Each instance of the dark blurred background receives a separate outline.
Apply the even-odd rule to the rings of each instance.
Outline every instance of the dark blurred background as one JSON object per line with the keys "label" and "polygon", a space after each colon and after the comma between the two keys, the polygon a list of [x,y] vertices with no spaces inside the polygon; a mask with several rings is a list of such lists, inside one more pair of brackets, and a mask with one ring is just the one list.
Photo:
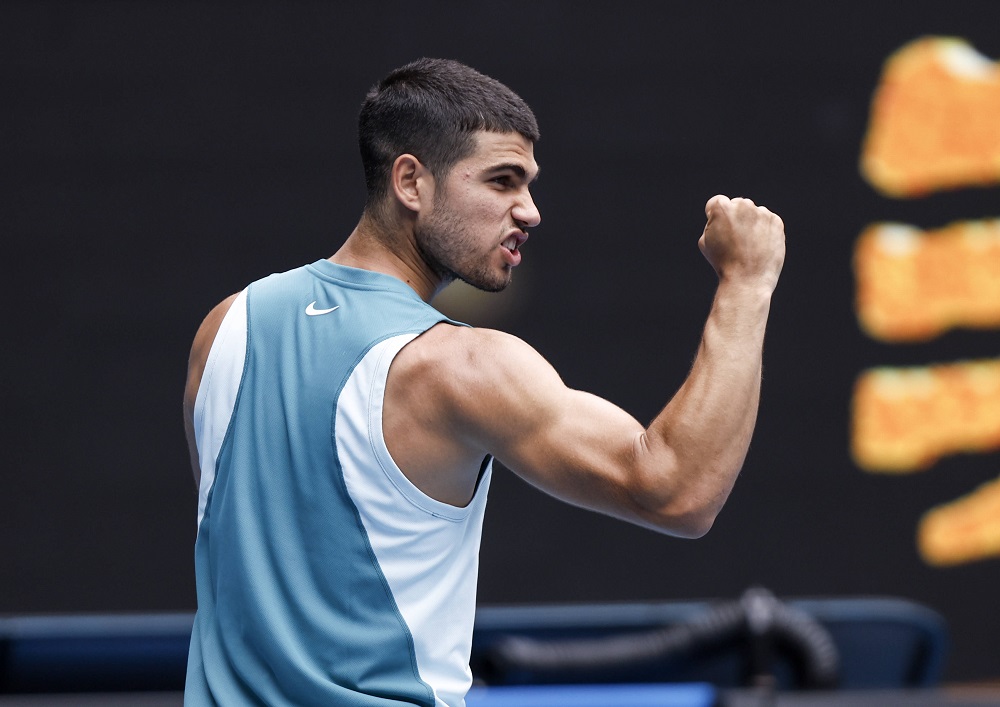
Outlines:
{"label": "dark blurred background", "polygon": [[997,455],[949,457],[917,476],[878,476],[859,471],[849,456],[850,391],[859,372],[876,365],[915,365],[997,355],[998,332],[952,332],[925,344],[889,345],[870,340],[856,324],[851,256],[857,234],[871,221],[897,220],[932,229],[955,220],[1000,216],[1000,187],[967,189],[907,201],[884,198],[862,179],[857,166],[872,95],[887,56],[921,35],[961,36],[988,57],[1000,57],[1000,5],[991,2],[699,3],[513,1],[502,3],[405,3],[7,2],[0,6],[0,231],[3,235],[3,459],[0,475],[0,613],[192,611],[196,493],[185,448],[180,406],[189,342],[209,308],[253,279],[332,254],[356,223],[364,196],[355,132],[356,112],[368,87],[391,69],[421,55],[457,58],[509,84],[534,107],[543,132],[535,153],[544,173],[534,192],[543,215],[509,292],[489,299],[458,288],[440,303],[473,323],[501,328],[525,338],[554,364],[568,384],[608,397],[645,422],[657,413],[687,373],[714,290],[715,275],[697,250],[705,201],[715,193],[749,196],[783,216],[788,236],[787,264],[771,310],[760,421],[742,476],[712,533],[697,542],[672,539],[554,502],[502,470],[495,477],[482,547],[481,604],[730,598],[756,583],[782,596],[894,595],[925,603],[945,615],[953,637],[945,679],[970,682],[1000,678],[1000,561],[988,559],[946,569],[928,567],[917,553],[913,534],[922,513],[997,476]]}

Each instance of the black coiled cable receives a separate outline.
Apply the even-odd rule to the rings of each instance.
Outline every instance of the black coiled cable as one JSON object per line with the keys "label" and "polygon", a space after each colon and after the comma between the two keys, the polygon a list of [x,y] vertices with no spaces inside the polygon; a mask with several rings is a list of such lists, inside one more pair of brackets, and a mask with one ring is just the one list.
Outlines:
{"label": "black coiled cable", "polygon": [[639,663],[669,660],[742,638],[748,639],[751,652],[751,672],[755,678],[766,675],[769,668],[772,644],[792,653],[801,668],[801,680],[803,688],[831,688],[836,685],[839,672],[839,653],[827,630],[807,613],[780,602],[767,589],[751,588],[737,601],[721,603],[684,622],[655,630],[594,638],[547,640],[510,636],[499,640],[490,650],[489,661],[493,670],[500,674],[517,669],[536,672],[601,671],[622,668]]}

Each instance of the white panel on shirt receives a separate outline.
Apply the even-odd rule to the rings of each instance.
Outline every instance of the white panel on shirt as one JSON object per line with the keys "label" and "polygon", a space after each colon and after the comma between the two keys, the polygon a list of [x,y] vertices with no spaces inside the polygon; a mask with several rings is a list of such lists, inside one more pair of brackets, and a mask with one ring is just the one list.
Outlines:
{"label": "white panel on shirt", "polygon": [[474,618],[481,529],[491,471],[488,467],[469,506],[459,508],[432,499],[411,483],[394,462],[386,447],[382,430],[382,406],[386,379],[393,357],[417,334],[408,334],[390,338],[373,347],[353,372],[339,398],[336,421],[337,446],[347,488],[358,509],[372,547],[398,607],[414,639],[416,658],[421,678],[434,689],[437,706],[460,707],[473,679],[468,664]]}
{"label": "white panel on shirt", "polygon": [[246,359],[247,329],[246,290],[242,290],[234,301],[225,316],[212,344],[197,394],[193,417],[195,436],[199,459],[200,477],[198,511],[197,521],[200,526],[205,510],[209,493],[215,480],[216,462],[233,413]]}

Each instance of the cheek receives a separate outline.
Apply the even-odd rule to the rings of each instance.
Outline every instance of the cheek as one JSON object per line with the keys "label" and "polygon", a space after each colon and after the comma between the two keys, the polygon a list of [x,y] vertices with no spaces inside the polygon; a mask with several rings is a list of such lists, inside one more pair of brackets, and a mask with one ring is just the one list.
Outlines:
{"label": "cheek", "polygon": [[496,199],[492,199],[487,197],[483,197],[476,200],[472,203],[470,211],[474,213],[476,218],[481,221],[501,222],[506,220],[508,209],[506,204]]}
{"label": "cheek", "polygon": [[455,194],[455,199],[449,210],[453,216],[467,227],[472,228],[490,228],[494,226],[498,229],[504,229],[508,225],[510,205],[497,194],[470,189],[460,190]]}

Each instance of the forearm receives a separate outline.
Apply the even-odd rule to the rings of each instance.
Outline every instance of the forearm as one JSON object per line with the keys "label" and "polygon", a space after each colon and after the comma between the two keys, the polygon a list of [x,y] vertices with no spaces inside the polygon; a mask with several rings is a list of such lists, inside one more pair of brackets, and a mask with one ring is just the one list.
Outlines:
{"label": "forearm", "polygon": [[681,388],[645,431],[638,466],[643,477],[640,502],[665,523],[676,523],[683,534],[701,535],[706,531],[725,502],[743,464],[756,419],[760,391],[762,348],[770,301],[770,287],[723,281],[718,289],[692,369]]}
{"label": "forearm", "polygon": [[479,395],[470,395],[476,379],[461,386],[463,400],[472,399],[473,414],[457,415],[456,424],[470,420],[468,436],[530,482],[567,501],[675,535],[698,536],[708,531],[730,492],[743,463],[756,419],[760,391],[762,346],[771,297],[784,262],[785,241],[783,221],[773,213],[747,199],[715,196],[706,203],[707,222],[698,246],[719,277],[719,284],[694,363],[685,383],[647,429],[609,402],[566,388],[550,366],[529,347],[499,342],[477,350],[491,350],[499,365],[486,361],[474,371],[519,371],[516,377],[505,376],[500,386],[490,382]]}

